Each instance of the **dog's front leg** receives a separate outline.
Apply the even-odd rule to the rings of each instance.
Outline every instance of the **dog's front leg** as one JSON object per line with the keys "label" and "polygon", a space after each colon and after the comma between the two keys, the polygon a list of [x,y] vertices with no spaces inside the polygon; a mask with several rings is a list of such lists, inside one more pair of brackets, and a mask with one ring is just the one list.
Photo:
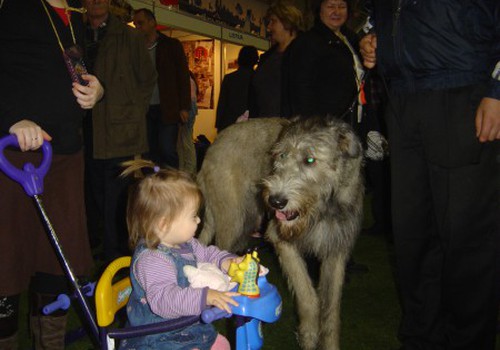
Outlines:
{"label": "dog's front leg", "polygon": [[279,241],[275,243],[275,248],[280,261],[281,267],[288,280],[289,287],[295,295],[297,308],[299,319],[299,342],[303,350],[317,350],[319,323],[319,304],[317,294],[307,271],[306,263],[294,245],[283,241]]}
{"label": "dog's front leg", "polygon": [[340,254],[336,254],[326,258],[321,264],[321,271],[318,292],[319,292],[321,307],[321,313],[320,348],[323,350],[340,350],[339,342],[340,334],[340,306],[345,273],[345,265],[346,259],[344,255]]}

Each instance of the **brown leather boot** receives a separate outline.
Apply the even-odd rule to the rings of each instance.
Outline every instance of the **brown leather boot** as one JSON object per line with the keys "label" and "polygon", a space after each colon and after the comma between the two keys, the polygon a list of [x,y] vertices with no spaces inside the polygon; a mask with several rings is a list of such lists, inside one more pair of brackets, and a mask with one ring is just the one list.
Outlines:
{"label": "brown leather boot", "polygon": [[33,316],[30,316],[30,326],[33,339],[36,350],[64,350],[65,346],[65,335],[67,319],[67,315],[55,316],[48,316],[37,315]]}
{"label": "brown leather boot", "polygon": [[18,348],[18,333],[16,332],[15,334],[7,338],[0,339],[0,350],[17,350]]}

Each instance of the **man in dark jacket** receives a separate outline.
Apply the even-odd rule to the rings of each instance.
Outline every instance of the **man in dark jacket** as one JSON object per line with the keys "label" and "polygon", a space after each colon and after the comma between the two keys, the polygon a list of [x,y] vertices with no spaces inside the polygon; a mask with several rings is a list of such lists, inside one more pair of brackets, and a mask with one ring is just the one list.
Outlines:
{"label": "man in dark jacket", "polygon": [[88,27],[87,32],[87,63],[89,70],[95,74],[106,88],[106,95],[94,107],[91,114],[84,120],[85,128],[86,182],[88,186],[87,201],[90,235],[95,235],[101,221],[104,221],[104,259],[109,260],[127,253],[127,232],[125,222],[125,206],[126,182],[119,178],[121,163],[147,151],[146,116],[148,105],[156,78],[156,73],[147,52],[142,35],[109,13],[109,0],[84,0],[83,3],[87,10]]}
{"label": "man in dark jacket", "polygon": [[148,50],[158,73],[158,79],[150,103],[148,114],[148,138],[150,150],[150,158],[157,163],[177,168],[179,164],[177,149],[178,123],[187,123],[191,104],[189,69],[187,61],[182,45],[179,40],[165,36],[156,30],[157,24],[154,14],[148,9],[143,8],[135,11],[134,16],[134,24],[138,30],[144,33]]}
{"label": "man in dark jacket", "polygon": [[397,274],[403,312],[399,335],[405,350],[422,349],[469,349],[494,350],[495,346],[499,291],[498,249],[499,245],[498,160],[498,140],[500,136],[500,2],[493,0],[463,1],[448,0],[398,1],[376,1],[372,2],[375,32],[361,39],[361,50],[366,68],[377,67],[388,86],[389,100],[387,111],[392,172],[393,228],[397,267]]}

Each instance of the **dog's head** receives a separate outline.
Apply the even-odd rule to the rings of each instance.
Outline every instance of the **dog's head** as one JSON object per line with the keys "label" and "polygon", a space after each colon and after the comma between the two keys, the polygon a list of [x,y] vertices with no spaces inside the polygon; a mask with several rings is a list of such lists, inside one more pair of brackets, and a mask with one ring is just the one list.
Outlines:
{"label": "dog's head", "polygon": [[358,192],[362,186],[361,176],[362,150],[360,142],[351,127],[347,124],[339,120],[330,118],[310,118],[308,119],[297,119],[283,129],[272,151],[273,167],[272,174],[263,180],[263,189],[264,201],[274,212],[280,238],[287,240],[293,240],[299,237],[316,223],[321,215],[332,215],[344,201],[349,200],[349,192]]}

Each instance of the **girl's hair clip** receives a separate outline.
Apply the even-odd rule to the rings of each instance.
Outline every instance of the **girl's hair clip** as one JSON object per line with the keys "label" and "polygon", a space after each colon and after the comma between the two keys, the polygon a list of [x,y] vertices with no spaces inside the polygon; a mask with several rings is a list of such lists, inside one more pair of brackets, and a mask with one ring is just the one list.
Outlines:
{"label": "girl's hair clip", "polygon": [[160,171],[160,167],[156,165],[153,167],[153,169],[154,173],[158,173]]}

